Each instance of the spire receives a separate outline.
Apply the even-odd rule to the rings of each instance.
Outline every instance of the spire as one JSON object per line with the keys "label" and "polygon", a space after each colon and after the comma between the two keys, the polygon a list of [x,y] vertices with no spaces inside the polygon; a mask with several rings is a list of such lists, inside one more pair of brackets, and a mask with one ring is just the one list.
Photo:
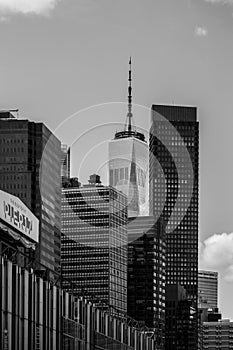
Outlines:
{"label": "spire", "polygon": [[131,120],[133,115],[132,114],[132,86],[131,69],[131,55],[130,58],[129,62],[129,66],[128,87],[128,111],[127,115],[128,123],[128,131],[131,132],[132,130],[132,124]]}
{"label": "spire", "polygon": [[146,142],[144,134],[141,133],[136,131],[136,127],[133,127],[132,122],[133,115],[132,110],[132,81],[131,72],[132,74],[131,65],[131,57],[130,55],[129,64],[128,84],[128,110],[125,123],[124,126],[124,130],[115,133],[115,139],[119,139],[133,137],[139,139],[144,142]]}

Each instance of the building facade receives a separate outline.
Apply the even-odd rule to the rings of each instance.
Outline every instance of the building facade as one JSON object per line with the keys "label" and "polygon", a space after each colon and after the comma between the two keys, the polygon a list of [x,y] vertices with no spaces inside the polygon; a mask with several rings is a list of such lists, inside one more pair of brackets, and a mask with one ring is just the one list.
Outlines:
{"label": "building facade", "polygon": [[39,243],[36,250],[36,260],[45,267],[56,272],[60,272],[60,237],[61,221],[60,216],[61,194],[60,158],[61,152],[61,143],[44,124],[14,118],[10,113],[0,113],[0,189],[16,196],[20,198],[25,205],[34,213],[39,220],[40,224],[40,228]]}
{"label": "building facade", "polygon": [[134,217],[142,214],[146,204],[146,191],[147,189],[146,180],[148,168],[148,146],[143,137],[139,136],[139,133],[135,132],[127,133],[127,132],[116,133],[115,138],[109,142],[109,185],[121,191],[127,196],[128,202],[128,217]]}
{"label": "building facade", "polygon": [[154,215],[157,218],[161,217],[166,227],[166,284],[179,284],[185,288],[187,295],[187,299],[192,300],[197,310],[198,288],[198,181],[199,162],[198,158],[199,152],[199,127],[195,107],[174,106],[160,105],[152,105],[152,123],[150,131],[149,191],[150,211],[150,215]]}
{"label": "building facade", "polygon": [[161,223],[155,222],[154,217],[146,216],[144,217],[130,218],[128,224],[128,281],[127,314],[138,321],[152,333],[157,345],[158,349],[164,349],[165,327],[165,239],[163,227]]}
{"label": "building facade", "polygon": [[206,305],[207,308],[211,308],[214,309],[218,308],[218,272],[200,270],[198,273],[198,290],[199,304],[200,302],[202,308]]}
{"label": "building facade", "polygon": [[156,345],[153,339],[149,338],[145,333],[134,327],[129,326],[127,319],[115,317],[111,314],[101,310],[91,303],[81,298],[78,298],[66,292],[54,284],[40,277],[31,269],[23,268],[0,254],[0,283],[1,293],[0,304],[1,308],[0,327],[0,349],[23,350],[106,350],[113,349],[136,350],[157,350]]}
{"label": "building facade", "polygon": [[165,332],[166,342],[166,349],[173,349],[180,350],[193,349],[197,345],[196,341],[195,318],[195,309],[192,301],[187,299],[186,294],[186,290],[182,286],[178,285],[170,285],[172,284],[166,286],[166,328]]}
{"label": "building facade", "polygon": [[63,278],[68,281],[63,283],[63,287],[77,295],[83,295],[96,303],[102,302],[105,309],[107,307],[124,314],[127,310],[127,200],[124,194],[109,186],[102,186],[98,176],[94,175],[90,179],[90,184],[82,187],[70,187],[62,189],[62,248],[61,252],[62,262],[62,272]]}
{"label": "building facade", "polygon": [[204,322],[203,325],[203,349],[213,350],[217,349],[228,350],[233,349],[233,322],[229,320],[226,320],[222,319],[224,320],[220,320],[217,322]]}

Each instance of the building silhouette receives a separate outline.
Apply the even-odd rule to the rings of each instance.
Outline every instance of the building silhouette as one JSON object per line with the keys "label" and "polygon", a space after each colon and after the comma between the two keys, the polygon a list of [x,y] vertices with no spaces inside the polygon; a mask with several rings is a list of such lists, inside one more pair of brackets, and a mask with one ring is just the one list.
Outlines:
{"label": "building silhouette", "polygon": [[60,142],[55,136],[44,124],[15,118],[13,114],[9,112],[0,112],[0,189],[16,196],[20,198],[23,202],[39,220],[39,243],[36,249],[36,261],[44,266],[44,267],[56,272],[60,271],[60,239],[61,220],[60,216],[61,194],[60,158],[61,152],[61,146]]}
{"label": "building silhouette", "polygon": [[100,306],[101,302],[103,308],[110,308],[124,314],[127,310],[127,200],[124,194],[111,187],[101,185],[100,176],[91,174],[89,184],[81,187],[71,187],[63,188],[62,193],[62,247],[61,251],[62,265],[62,277],[68,281],[63,283],[63,287],[76,295],[82,295],[91,300]]}
{"label": "building silhouette", "polygon": [[[166,228],[166,285],[180,285],[185,288],[187,299],[191,301],[193,306],[197,312],[198,287],[198,175],[199,163],[198,159],[199,149],[199,127],[196,114],[196,108],[192,107],[161,105],[152,105],[152,123],[150,131],[149,191],[150,210],[150,214],[158,218],[162,218]],[[166,332],[173,323],[169,323],[169,315],[166,316]],[[194,328],[197,336],[197,321]],[[173,349],[167,346],[166,349]],[[194,345],[193,349],[197,349]]]}
{"label": "building silhouette", "polygon": [[144,216],[129,219],[127,228],[128,232],[128,282],[127,311],[128,315],[135,319],[151,333],[156,341],[157,349],[164,349],[165,327],[165,238],[163,226],[160,222],[155,222],[154,217],[148,216]]}
{"label": "building silhouette", "polygon": [[145,139],[145,136],[134,127],[132,121],[133,116],[132,109],[131,62],[130,58],[128,97],[128,112],[124,130],[115,133],[114,139],[109,142],[109,184],[120,191],[121,191],[127,196],[128,202],[128,217],[134,217],[140,215],[145,209],[146,195],[147,187],[146,178],[148,170],[148,161],[149,157],[148,152],[148,145]]}

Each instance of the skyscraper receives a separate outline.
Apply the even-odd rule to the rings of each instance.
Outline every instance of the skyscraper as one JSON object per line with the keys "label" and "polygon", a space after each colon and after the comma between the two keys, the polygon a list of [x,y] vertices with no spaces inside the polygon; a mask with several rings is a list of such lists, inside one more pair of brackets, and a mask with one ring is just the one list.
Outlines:
{"label": "skyscraper", "polygon": [[124,194],[111,187],[101,185],[100,178],[96,175],[92,175],[89,181],[89,185],[85,185],[81,187],[70,187],[62,189],[62,248],[61,252],[62,262],[62,275],[68,281],[63,283],[63,287],[77,295],[81,294],[90,299],[96,303],[100,301],[121,313],[127,312],[127,200]]}
{"label": "skyscraper", "polygon": [[60,142],[43,123],[37,123],[26,120],[17,119],[9,112],[7,113],[0,113],[0,189],[16,196],[20,198],[39,220],[40,224],[39,229],[39,242],[36,252],[36,257],[39,262],[46,267],[54,271],[60,272],[60,235],[61,223],[60,214],[61,192],[60,162],[61,146]]}
{"label": "skyscraper", "polygon": [[128,217],[134,217],[140,215],[145,206],[147,186],[146,185],[146,177],[148,169],[148,161],[149,157],[148,152],[148,147],[144,135],[136,130],[132,123],[133,116],[132,111],[131,61],[130,59],[128,95],[128,106],[127,121],[125,125],[125,129],[122,131],[116,132],[114,139],[109,142],[109,184],[125,194],[128,200]]}
{"label": "skyscraper", "polygon": [[218,274],[217,272],[209,271],[199,270],[198,275],[198,291],[199,301],[201,305],[203,308],[205,304],[207,308],[211,308],[214,309],[218,308]]}
{"label": "skyscraper", "polygon": [[128,232],[128,282],[127,311],[128,315],[140,322],[140,324],[146,326],[150,332],[152,332],[157,345],[157,349],[163,349],[164,344],[165,314],[165,241],[163,225],[159,222],[155,222],[154,217],[148,216],[142,216],[135,218],[130,218],[127,226]]}
{"label": "skyscraper", "polygon": [[150,132],[149,192],[150,210],[150,215],[162,218],[166,227],[166,284],[178,284],[184,287],[187,293],[187,299],[191,300],[197,309],[198,287],[198,175],[199,163],[198,159],[199,151],[199,127],[196,114],[196,107],[152,105],[152,124]]}

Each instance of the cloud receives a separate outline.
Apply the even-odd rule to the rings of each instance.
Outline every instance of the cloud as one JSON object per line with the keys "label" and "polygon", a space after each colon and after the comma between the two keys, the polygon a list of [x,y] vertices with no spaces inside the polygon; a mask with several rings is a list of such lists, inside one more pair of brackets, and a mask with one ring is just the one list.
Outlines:
{"label": "cloud", "polygon": [[233,6],[233,0],[204,0],[207,2],[215,4],[229,5]]}
{"label": "cloud", "polygon": [[0,16],[0,22],[5,23],[9,21],[9,18],[5,16]]}
{"label": "cloud", "polygon": [[54,9],[56,5],[60,0],[0,0],[0,13],[3,13],[4,15],[17,14],[17,13],[26,15],[30,14],[43,15],[47,15],[50,11]]}
{"label": "cloud", "polygon": [[215,234],[208,238],[201,244],[200,248],[200,263],[204,268],[216,270],[222,272],[225,280],[229,282],[233,282],[233,233],[223,233],[221,234]]}
{"label": "cloud", "polygon": [[201,26],[196,26],[195,31],[195,35],[200,37],[207,36],[208,32],[206,28]]}

